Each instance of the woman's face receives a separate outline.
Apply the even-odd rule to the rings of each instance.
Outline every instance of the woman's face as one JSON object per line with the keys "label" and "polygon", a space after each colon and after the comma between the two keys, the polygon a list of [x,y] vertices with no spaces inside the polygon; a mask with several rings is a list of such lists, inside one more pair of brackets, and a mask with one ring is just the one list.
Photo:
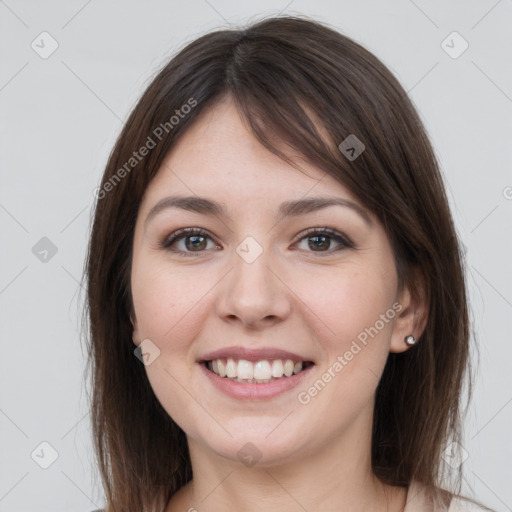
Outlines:
{"label": "woman's face", "polygon": [[[190,443],[209,452],[235,460],[274,464],[317,453],[344,438],[368,440],[372,422],[374,393],[390,350],[398,352],[407,349],[402,337],[413,332],[408,309],[409,293],[399,294],[392,249],[381,224],[340,183],[317,168],[302,164],[305,175],[264,149],[245,128],[231,100],[225,100],[206,112],[178,142],[147,189],[140,207],[135,232],[131,282],[135,311],[133,341],[148,354],[145,368],[153,389],[162,406],[187,435]],[[172,242],[173,233],[184,228],[201,229],[200,233],[182,233]],[[170,197],[188,198],[172,206]],[[238,383],[228,376],[247,379]],[[329,206],[319,207],[326,200],[332,201]],[[251,377],[263,382],[247,382]]]}

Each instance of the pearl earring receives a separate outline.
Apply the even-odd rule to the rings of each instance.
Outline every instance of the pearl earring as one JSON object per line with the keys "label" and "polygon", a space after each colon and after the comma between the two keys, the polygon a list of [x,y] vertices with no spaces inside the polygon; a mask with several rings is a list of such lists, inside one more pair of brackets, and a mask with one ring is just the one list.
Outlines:
{"label": "pearl earring", "polygon": [[416,339],[413,335],[409,335],[404,338],[405,342],[409,345],[414,345],[416,343]]}

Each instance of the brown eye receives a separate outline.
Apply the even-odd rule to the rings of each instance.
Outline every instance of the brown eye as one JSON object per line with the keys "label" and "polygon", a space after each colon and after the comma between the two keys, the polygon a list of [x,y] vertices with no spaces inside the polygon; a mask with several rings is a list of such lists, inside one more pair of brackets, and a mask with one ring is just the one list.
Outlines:
{"label": "brown eye", "polygon": [[[329,228],[314,228],[305,233],[299,241],[308,240],[307,247],[308,252],[324,253],[331,254],[336,251],[346,248],[353,248],[354,246],[352,242],[344,235],[336,231]],[[332,244],[334,240],[339,245],[332,250]]]}
{"label": "brown eye", "polygon": [[189,250],[196,250],[194,249],[202,250],[206,249],[206,237],[205,237],[198,235],[194,235],[192,236],[188,236],[182,237],[185,241],[185,247]]}
{"label": "brown eye", "polygon": [[312,250],[316,251],[318,249],[329,249],[331,244],[331,237],[327,236],[318,236],[316,235],[312,237],[308,237],[309,242],[309,246]]}
{"label": "brown eye", "polygon": [[[213,243],[213,240],[209,233],[200,228],[184,228],[173,233],[162,242],[161,247],[174,253],[185,256],[192,255],[199,255],[208,249],[208,240],[212,241],[214,247],[219,247],[217,244]],[[181,241],[185,242],[180,246]]]}

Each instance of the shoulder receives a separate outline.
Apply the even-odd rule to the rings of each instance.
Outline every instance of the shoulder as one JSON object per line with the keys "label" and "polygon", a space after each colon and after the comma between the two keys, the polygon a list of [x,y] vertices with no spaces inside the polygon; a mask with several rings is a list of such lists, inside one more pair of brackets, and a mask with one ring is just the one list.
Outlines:
{"label": "shoulder", "polygon": [[449,505],[451,496],[445,491],[440,493],[437,501],[433,498],[426,485],[416,480],[414,480],[409,484],[404,512],[449,512]]}
{"label": "shoulder", "polygon": [[465,498],[453,497],[450,503],[450,506],[447,512],[496,512],[492,510],[494,509],[484,507],[475,502],[469,498]]}
{"label": "shoulder", "polygon": [[409,485],[404,512],[496,512],[481,506],[470,498],[453,496],[450,492],[444,489],[439,489],[438,499],[434,499],[423,483],[413,480]]}

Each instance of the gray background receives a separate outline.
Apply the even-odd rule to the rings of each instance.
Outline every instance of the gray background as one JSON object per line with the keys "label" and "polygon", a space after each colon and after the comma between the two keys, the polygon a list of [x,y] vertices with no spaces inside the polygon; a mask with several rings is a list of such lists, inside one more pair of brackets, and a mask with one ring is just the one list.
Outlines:
{"label": "gray background", "polygon": [[[152,76],[177,48],[208,30],[255,19],[264,14],[299,13],[327,21],[377,55],[399,79],[420,112],[439,157],[457,226],[467,253],[470,296],[481,359],[473,402],[466,421],[465,490],[499,510],[512,510],[512,448],[510,438],[512,411],[510,324],[512,304],[511,232],[512,206],[511,140],[512,129],[512,75],[510,61],[512,45],[512,0],[448,1],[395,0],[391,1],[278,1],[190,0],[186,2],[74,0],[70,1],[0,0],[0,84],[1,168],[0,215],[3,236],[0,283],[1,330],[0,387],[0,511],[88,511],[105,504],[91,450],[90,428],[83,374],[84,355],[79,337],[79,285],[86,248],[93,194],[122,123]],[[455,30],[470,44],[465,52],[453,59],[441,43]],[[40,54],[51,49],[52,40],[39,34],[46,30],[58,44],[56,52],[44,59]],[[461,40],[447,39],[452,53],[461,50]],[[40,466],[52,462],[53,449],[59,456],[46,470]],[[48,242],[46,236],[58,251],[54,255]]]}

